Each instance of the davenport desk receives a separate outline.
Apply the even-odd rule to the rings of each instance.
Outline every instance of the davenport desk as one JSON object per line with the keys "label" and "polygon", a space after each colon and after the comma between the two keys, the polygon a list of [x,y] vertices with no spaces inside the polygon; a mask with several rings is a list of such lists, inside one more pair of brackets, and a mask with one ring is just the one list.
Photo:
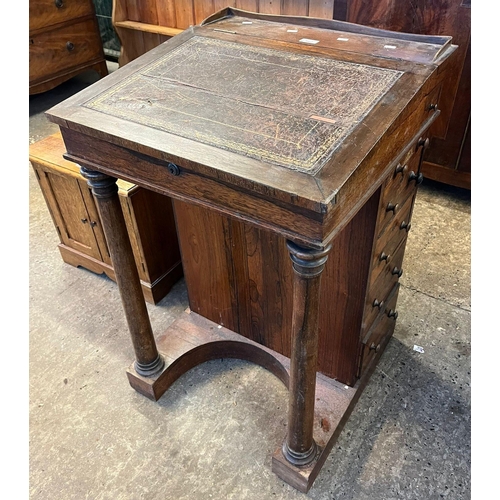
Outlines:
{"label": "davenport desk", "polygon": [[[273,472],[304,493],[310,488],[394,330],[401,267],[417,186],[422,180],[420,168],[428,128],[439,115],[439,99],[446,91],[446,68],[456,47],[449,37],[419,36],[383,31],[336,21],[256,14],[227,8],[161,45],[48,111],[48,118],[60,126],[67,153],[64,157],[78,164],[96,196],[135,352],[135,361],[126,373],[132,388],[156,401],[178,377],[194,366],[212,358],[231,357],[250,360],[270,370],[290,388],[286,437],[273,456]],[[117,178],[172,197],[191,309],[157,338],[153,334],[117,194]]]}

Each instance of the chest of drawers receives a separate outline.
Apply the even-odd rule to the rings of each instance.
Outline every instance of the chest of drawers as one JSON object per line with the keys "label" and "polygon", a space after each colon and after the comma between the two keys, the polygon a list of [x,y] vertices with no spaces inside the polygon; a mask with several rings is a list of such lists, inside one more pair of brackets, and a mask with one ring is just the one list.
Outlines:
{"label": "chest of drawers", "polygon": [[29,7],[29,83],[30,95],[40,93],[49,90],[80,73],[91,69],[96,71],[101,77],[108,74],[98,25],[92,0],[30,0]]}

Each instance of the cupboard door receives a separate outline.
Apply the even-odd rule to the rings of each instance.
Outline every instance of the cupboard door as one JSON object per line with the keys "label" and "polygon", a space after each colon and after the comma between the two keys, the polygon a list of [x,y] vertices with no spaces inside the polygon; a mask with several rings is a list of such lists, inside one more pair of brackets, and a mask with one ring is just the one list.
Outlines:
{"label": "cupboard door", "polygon": [[101,261],[101,256],[93,228],[95,221],[90,217],[81,190],[88,190],[86,182],[72,177],[53,172],[37,169],[40,186],[46,198],[52,216],[60,237],[61,243],[73,249]]}
{"label": "cupboard door", "polygon": [[92,229],[94,237],[97,243],[97,247],[100,256],[100,260],[106,264],[112,267],[111,258],[105,237],[96,203],[90,187],[88,185],[87,181],[82,178],[79,182],[80,189],[85,206],[89,215],[90,225]]}

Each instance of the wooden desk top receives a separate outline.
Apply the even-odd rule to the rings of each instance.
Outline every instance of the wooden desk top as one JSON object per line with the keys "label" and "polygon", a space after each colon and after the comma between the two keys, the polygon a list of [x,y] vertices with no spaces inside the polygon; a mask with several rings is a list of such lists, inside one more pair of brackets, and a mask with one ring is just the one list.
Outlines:
{"label": "wooden desk top", "polygon": [[[423,99],[436,85],[435,76],[454,49],[450,38],[399,34],[340,22],[305,18],[259,15],[231,9],[225,9],[198,25],[187,30],[50,110],[46,116],[61,126],[68,151],[68,158],[114,175],[184,199],[201,202],[244,219],[286,229],[290,221],[278,221],[279,215],[249,208],[247,213],[239,207],[220,202],[197,185],[190,190],[146,176],[141,168],[129,169],[111,156],[107,165],[97,151],[100,141],[127,151],[134,158],[166,167],[170,161],[180,167],[181,176],[189,174],[208,180],[206,190],[215,191],[220,184],[245,196],[265,201],[315,221],[317,228],[313,231],[298,228],[299,239],[317,245],[333,237],[333,229],[349,217],[370,193],[388,164],[432,116],[424,107]],[[107,153],[119,156],[117,149]],[[227,196],[220,190],[218,198]]]}

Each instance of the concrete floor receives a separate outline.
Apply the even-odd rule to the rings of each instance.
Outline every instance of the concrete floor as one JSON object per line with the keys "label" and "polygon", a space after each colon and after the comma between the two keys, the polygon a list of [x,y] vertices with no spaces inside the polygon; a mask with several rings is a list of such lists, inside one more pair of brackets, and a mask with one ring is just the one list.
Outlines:
{"label": "concrete floor", "polygon": [[[273,375],[250,363],[234,360],[207,362],[186,374],[155,404],[131,389],[124,372],[134,358],[116,284],[107,278],[63,263],[57,248],[58,237],[31,167],[27,164],[30,185],[29,236],[29,385],[29,496],[34,499],[66,500],[265,499],[371,500],[410,499],[442,499],[464,500],[471,498],[471,322],[470,263],[471,205],[470,192],[427,181],[419,189],[405,258],[395,334],[317,480],[307,495],[294,490],[271,472],[271,454],[283,440],[287,403],[287,391]],[[45,94],[30,97],[29,137],[31,143],[57,131],[42,112],[96,80],[92,72],[80,76]],[[183,280],[158,306],[148,306],[154,331],[161,332],[189,305]],[[424,354],[413,350],[414,344],[424,347]]]}

